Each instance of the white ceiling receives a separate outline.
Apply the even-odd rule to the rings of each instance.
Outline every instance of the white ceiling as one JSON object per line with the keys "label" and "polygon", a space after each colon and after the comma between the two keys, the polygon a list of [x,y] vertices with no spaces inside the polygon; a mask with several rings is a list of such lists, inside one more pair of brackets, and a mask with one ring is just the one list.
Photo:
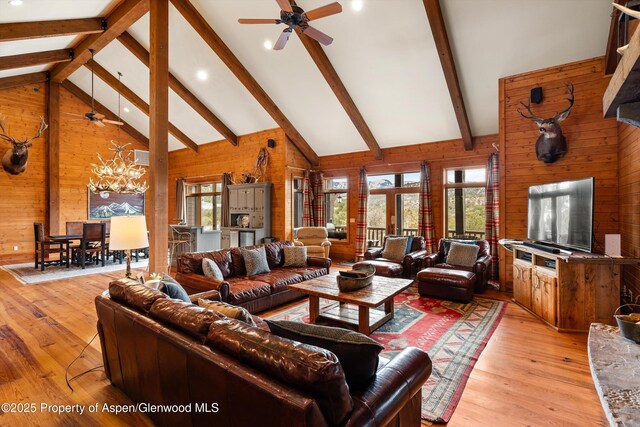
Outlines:
{"label": "white ceiling", "polygon": [[[313,26],[335,38],[333,44],[323,48],[382,148],[457,138],[460,134],[425,12],[422,0],[364,0],[364,8],[358,13],[351,8],[351,0],[341,0],[343,13],[316,21]],[[495,134],[498,129],[498,79],[505,76],[603,55],[610,21],[611,6],[609,0],[441,0],[473,135]],[[283,51],[266,50],[263,46],[265,40],[275,41],[283,27],[274,25],[239,25],[237,18],[277,18],[279,11],[276,2],[268,0],[191,0],[194,5],[318,154],[325,155],[367,150],[366,145],[297,37],[293,35]],[[170,7],[170,68],[173,74],[238,135],[275,127],[275,123],[175,9]],[[19,22],[99,16],[119,2],[112,0],[27,0],[19,7],[10,6],[6,0],[0,0],[0,22]],[[117,40],[96,55],[96,61],[113,74],[123,73],[123,83],[144,100],[149,101],[148,69]],[[221,135],[174,93],[170,91],[170,121],[198,144],[221,139]],[[0,43],[0,56],[64,48],[74,45],[74,36]],[[117,93],[96,78],[96,99],[117,113]],[[130,113],[123,113],[124,119],[148,137],[148,118],[124,99]],[[149,45],[149,20],[147,14],[128,30],[147,50]],[[85,67],[70,76],[71,81],[90,93],[90,74]],[[44,70],[46,65],[0,72],[0,77]],[[297,0],[298,4],[307,10],[324,5],[332,0]],[[180,142],[170,136],[170,150],[184,148]],[[194,77],[199,69],[209,73],[206,82]]]}

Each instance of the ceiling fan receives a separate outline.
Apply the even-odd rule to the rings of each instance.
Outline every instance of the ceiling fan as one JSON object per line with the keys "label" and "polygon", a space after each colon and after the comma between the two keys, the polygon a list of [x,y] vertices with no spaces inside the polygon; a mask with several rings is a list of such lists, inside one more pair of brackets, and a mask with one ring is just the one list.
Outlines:
{"label": "ceiling fan", "polygon": [[[81,117],[78,119],[72,120],[70,121],[83,120],[87,120],[99,127],[103,127],[107,124],[111,124],[119,126],[122,126],[124,123],[120,121],[108,120],[105,115],[95,112],[94,101],[94,80],[93,61],[93,57],[96,50],[90,49],[91,55],[91,104],[92,110],[88,112],[83,115],[74,113],[64,113],[72,116]],[[119,72],[118,72],[119,78],[123,75]]]}
{"label": "ceiling fan", "polygon": [[309,25],[309,21],[315,20],[342,12],[342,6],[337,2],[332,3],[306,12],[298,6],[290,4],[289,0],[276,0],[281,10],[280,15],[280,19],[238,19],[239,24],[283,24],[287,25],[279,37],[272,50],[280,50],[284,48],[291,34],[296,27],[300,28],[301,32],[314,39],[324,45],[330,45],[334,39]]}

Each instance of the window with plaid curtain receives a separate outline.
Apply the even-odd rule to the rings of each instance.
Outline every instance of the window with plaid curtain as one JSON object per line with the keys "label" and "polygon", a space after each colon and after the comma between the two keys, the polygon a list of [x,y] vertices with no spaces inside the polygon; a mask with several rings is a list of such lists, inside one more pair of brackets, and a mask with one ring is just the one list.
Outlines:
{"label": "window with plaid curtain", "polygon": [[419,206],[418,221],[418,234],[424,237],[425,241],[425,248],[428,254],[434,253],[436,250],[435,225],[434,223],[431,196],[430,171],[430,167],[428,161],[422,161],[421,165],[420,180]]}
{"label": "window with plaid curtain", "polygon": [[308,227],[314,225],[313,212],[312,207],[313,195],[311,190],[310,177],[310,171],[305,171],[303,182],[303,226]]}
{"label": "window with plaid curtain", "polygon": [[486,215],[485,232],[486,239],[489,244],[492,257],[492,262],[490,276],[491,279],[498,279],[499,273],[498,245],[499,239],[499,158],[497,153],[492,153],[489,158],[487,168],[486,206],[485,211]]}
{"label": "window with plaid curtain", "polygon": [[324,186],[324,178],[322,172],[315,172],[310,175],[311,181],[311,185],[313,196],[313,226],[320,226],[324,227],[326,223],[325,220],[325,213]]}
{"label": "window with plaid curtain", "polygon": [[369,191],[368,186],[368,177],[364,167],[360,169],[359,176],[358,199],[358,206],[356,226],[356,256],[363,257],[366,250],[367,230],[367,211],[368,195]]}

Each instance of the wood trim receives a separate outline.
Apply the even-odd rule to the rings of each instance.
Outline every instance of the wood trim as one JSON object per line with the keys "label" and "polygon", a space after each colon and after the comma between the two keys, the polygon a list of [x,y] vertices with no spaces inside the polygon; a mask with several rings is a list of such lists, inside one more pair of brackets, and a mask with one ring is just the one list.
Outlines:
{"label": "wood trim", "polygon": [[[238,138],[224,123],[171,73],[169,75],[169,87],[177,94],[226,139],[233,145],[238,145]],[[126,48],[144,64],[149,68],[149,52],[129,33],[125,31],[118,37],[118,41],[122,43]]]}
{"label": "wood trim", "polygon": [[153,213],[150,217],[150,223],[149,272],[167,272],[168,224],[168,146],[169,113],[168,104],[169,57],[168,53],[169,45],[169,0],[153,0],[150,9],[150,112],[149,116],[150,142],[150,195],[149,199]]}
{"label": "wood trim", "polygon": [[632,102],[636,102],[640,99],[637,88],[640,81],[640,50],[640,31],[636,31],[631,37],[629,41],[629,46],[613,74],[606,90],[603,96],[603,113],[605,118],[616,117],[618,106]]}
{"label": "wood trim", "polygon": [[[95,61],[93,63],[93,70],[95,74],[112,88],[122,94],[122,96],[134,105],[148,116],[151,117],[150,112],[150,106],[141,98],[125,85],[120,83],[116,77]],[[168,131],[187,147],[196,152],[198,152],[198,145],[172,124],[169,122]],[[91,61],[83,65],[89,69],[91,69]]]}
{"label": "wood trim", "polygon": [[[499,175],[500,179],[499,188],[499,238],[508,238],[506,235],[506,134],[505,95],[505,79],[499,79],[498,83],[499,95],[499,131],[498,135],[499,159]],[[506,291],[506,261],[507,251],[501,245],[498,247],[499,257],[499,269],[500,291]]]}
{"label": "wood trim", "polygon": [[337,98],[354,125],[373,154],[374,158],[378,160],[382,159],[382,151],[370,129],[327,56],[322,47],[318,42],[303,34],[299,28],[295,28],[297,33],[304,46]]}
{"label": "wood trim", "polygon": [[0,24],[0,42],[49,37],[102,33],[104,30],[102,17],[93,18],[58,20],[31,22],[7,23]]}
{"label": "wood trim", "polygon": [[19,75],[0,78],[0,90],[23,86],[25,85],[34,84],[45,82],[49,80],[49,76],[48,72],[36,72],[32,73]]}
{"label": "wood trim", "polygon": [[57,82],[62,82],[91,58],[90,48],[99,51],[112,41],[139,19],[149,11],[149,0],[124,0],[119,6],[110,13],[107,17],[108,26],[104,32],[90,35],[73,47],[75,55],[72,61],[55,66],[51,71],[51,78]]}
{"label": "wood trim", "polygon": [[424,5],[427,15],[445,77],[459,127],[465,150],[473,150],[473,139],[461,89],[453,57],[439,0],[423,0]]}
{"label": "wood trim", "polygon": [[[120,129],[139,142],[147,147],[149,146],[149,139],[124,120],[108,109],[96,100],[94,100],[95,110],[105,115],[108,120],[121,121],[125,124]],[[91,106],[91,97],[79,87],[68,80],[66,80],[60,85],[65,89],[71,93],[88,106]]]}
{"label": "wood trim", "polygon": [[73,57],[73,49],[58,49],[60,50],[55,50],[31,53],[16,55],[0,57],[0,70],[4,70],[27,67],[44,64],[65,62],[70,61]]}
{"label": "wood trim", "polygon": [[265,110],[284,131],[292,142],[304,156],[308,160],[314,165],[318,165],[319,157],[275,103],[253,77],[203,17],[188,0],[170,0],[173,5],[230,70],[262,106]]}
{"label": "wood trim", "polygon": [[[616,7],[612,7],[611,19],[605,56],[605,75],[613,74],[617,66],[618,60],[617,46],[618,38],[618,19],[621,13]],[[613,0],[617,4],[623,4],[625,0]]]}
{"label": "wood trim", "polygon": [[51,234],[56,234],[60,231],[60,84],[49,80],[48,87],[48,117],[49,121],[48,134],[48,218],[49,227],[48,229]]}

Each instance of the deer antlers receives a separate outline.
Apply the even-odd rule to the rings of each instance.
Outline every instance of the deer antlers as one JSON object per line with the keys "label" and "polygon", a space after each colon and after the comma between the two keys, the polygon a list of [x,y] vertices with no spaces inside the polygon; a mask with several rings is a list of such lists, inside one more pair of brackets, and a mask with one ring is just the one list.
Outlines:
{"label": "deer antlers", "polygon": [[49,127],[45,122],[44,117],[41,117],[40,126],[38,130],[35,135],[31,138],[26,139],[22,141],[16,141],[16,139],[7,135],[5,128],[5,116],[2,114],[0,114],[0,129],[3,133],[0,133],[0,139],[4,140],[13,144],[27,144],[41,136],[42,132],[43,132]]}
{"label": "deer antlers", "polygon": [[528,111],[528,115],[524,114],[518,107],[517,111],[523,118],[537,122],[541,122],[545,120],[552,121],[557,123],[562,121],[567,118],[574,103],[574,84],[564,84],[569,94],[569,98],[566,98],[569,104],[565,109],[557,113],[550,119],[545,119],[541,117],[534,114],[531,109],[530,99],[527,104],[520,102],[521,105]]}

